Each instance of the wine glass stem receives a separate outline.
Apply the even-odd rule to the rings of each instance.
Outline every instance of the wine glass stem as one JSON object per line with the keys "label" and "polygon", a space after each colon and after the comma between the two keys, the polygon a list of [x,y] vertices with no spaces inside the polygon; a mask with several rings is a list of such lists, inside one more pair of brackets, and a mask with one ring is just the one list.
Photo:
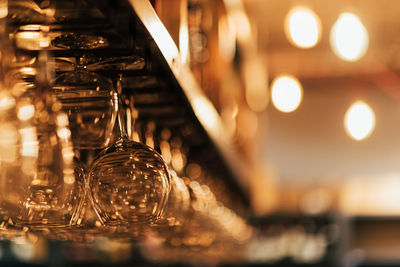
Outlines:
{"label": "wine glass stem", "polygon": [[120,132],[120,138],[123,139],[128,139],[128,135],[126,129],[125,115],[123,106],[123,102],[122,83],[122,74],[121,74],[117,82],[117,87],[118,107],[118,120]]}

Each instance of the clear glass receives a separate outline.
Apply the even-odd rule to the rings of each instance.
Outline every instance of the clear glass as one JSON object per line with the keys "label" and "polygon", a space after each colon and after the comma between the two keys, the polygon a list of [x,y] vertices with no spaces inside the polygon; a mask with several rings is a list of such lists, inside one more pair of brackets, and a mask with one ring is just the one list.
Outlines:
{"label": "clear glass", "polygon": [[84,58],[86,68],[91,71],[118,71],[125,70],[123,71],[134,70],[140,70],[145,68],[145,62],[144,58],[137,55],[129,55],[131,56],[108,57],[88,57]]}
{"label": "clear glass", "polygon": [[109,46],[108,40],[104,37],[95,35],[87,34],[80,34],[72,32],[55,37],[51,42],[54,47],[65,49],[93,49],[104,48]]}
{"label": "clear glass", "polygon": [[23,90],[19,88],[28,85],[17,80],[9,80],[12,75],[8,76],[8,80],[4,82],[0,96],[0,128],[0,134],[2,141],[0,145],[0,218],[0,222],[5,232],[21,231],[25,232],[32,231],[52,232],[59,228],[67,228],[77,224],[86,195],[85,186],[85,173],[75,159],[71,139],[71,132],[68,126],[68,116],[61,111],[61,105],[51,93],[51,88],[48,82],[48,60],[47,51],[40,54],[39,64],[40,74],[36,76],[36,85],[34,90]]}
{"label": "clear glass", "polygon": [[73,143],[76,147],[81,149],[96,148],[103,148],[107,146],[111,138],[117,114],[118,101],[117,96],[111,81],[96,73],[87,71],[82,68],[77,68],[77,70],[70,72],[66,72],[58,76],[54,81],[53,90],[57,98],[62,104],[63,111],[67,113],[69,118],[69,126],[71,130]]}
{"label": "clear glass", "polygon": [[97,158],[92,166],[89,176],[90,184],[90,190],[93,200],[94,207],[101,221],[106,225],[118,225],[144,223],[155,223],[164,213],[166,205],[169,188],[169,179],[168,170],[161,156],[155,151],[146,145],[124,139],[120,139],[114,144],[102,152]]}
{"label": "clear glass", "polygon": [[[120,105],[119,114],[119,119],[121,136],[115,143],[101,152],[92,164],[89,174],[89,189],[92,200],[93,206],[102,224],[109,226],[121,226],[134,227],[140,224],[148,225],[156,223],[162,218],[166,210],[167,202],[170,189],[170,177],[168,167],[163,158],[153,149],[141,143],[128,140],[121,101],[119,101]],[[117,92],[122,93],[121,80],[119,80],[117,86]]]}

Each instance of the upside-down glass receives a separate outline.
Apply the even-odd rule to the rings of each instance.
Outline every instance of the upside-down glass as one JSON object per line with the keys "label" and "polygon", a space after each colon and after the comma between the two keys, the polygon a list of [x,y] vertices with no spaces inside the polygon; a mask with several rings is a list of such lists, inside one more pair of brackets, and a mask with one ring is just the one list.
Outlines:
{"label": "upside-down glass", "polygon": [[58,76],[54,82],[53,91],[58,99],[62,104],[62,110],[68,114],[73,143],[76,147],[82,149],[97,149],[106,147],[110,140],[116,119],[118,103],[117,96],[111,81],[100,75],[85,70],[84,66],[77,64],[75,71],[66,72]]}
{"label": "upside-down glass", "polygon": [[[1,223],[6,231],[13,230],[50,232],[60,228],[66,228],[76,224],[85,198],[84,181],[84,174],[74,158],[67,115],[61,111],[61,104],[57,102],[51,92],[51,87],[49,83],[48,54],[45,47],[39,56],[39,73],[36,77],[36,85],[34,90],[14,90],[14,86],[22,86],[18,80],[9,81],[3,85],[0,100],[2,104],[0,110],[0,134],[2,142],[0,142],[0,162],[1,166],[0,179],[0,203]],[[16,91],[23,94],[15,95]]]}
{"label": "upside-down glass", "polygon": [[[129,140],[125,127],[124,116],[121,99],[119,99],[119,109],[118,116],[121,136],[115,143],[101,152],[92,164],[89,174],[89,186],[90,196],[92,200],[93,206],[102,224],[106,226],[113,226],[134,227],[138,225],[150,225],[156,223],[165,214],[170,187],[170,178],[167,164],[159,154],[151,148],[143,144]],[[121,80],[120,78],[117,83],[117,91],[122,96]]]}

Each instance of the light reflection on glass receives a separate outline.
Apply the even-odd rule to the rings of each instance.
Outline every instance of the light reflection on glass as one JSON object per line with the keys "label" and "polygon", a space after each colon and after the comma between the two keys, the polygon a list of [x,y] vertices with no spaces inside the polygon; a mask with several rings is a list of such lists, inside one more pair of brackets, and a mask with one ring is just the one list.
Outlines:
{"label": "light reflection on glass", "polygon": [[218,130],[219,128],[218,114],[216,112],[209,100],[204,97],[200,96],[194,98],[193,103],[194,110],[196,114],[204,125],[212,131]]}
{"label": "light reflection on glass", "polygon": [[249,40],[251,36],[251,27],[250,22],[244,10],[243,10],[239,8],[233,10],[233,11],[229,13],[228,17],[231,22],[232,25],[235,25],[236,34],[237,40],[245,42]]}
{"label": "light reflection on glass", "polygon": [[30,119],[34,116],[35,109],[33,105],[29,104],[31,105],[25,105],[20,107],[18,110],[17,116],[20,120],[25,121],[29,120]]}
{"label": "light reflection on glass", "polygon": [[37,74],[37,72],[35,68],[29,67],[23,67],[18,71],[24,75],[28,75],[33,76]]}
{"label": "light reflection on glass", "polygon": [[0,4],[0,19],[6,18],[8,14],[8,0],[4,0],[6,1],[1,1]]}
{"label": "light reflection on glass", "polygon": [[342,13],[337,20],[333,26],[330,34],[330,38],[331,46],[336,55],[342,59],[348,61],[355,61],[359,59],[366,53],[368,46],[369,41],[368,34],[366,29],[360,20],[355,14],[349,13]]}
{"label": "light reflection on glass", "polygon": [[0,160],[6,162],[11,163],[15,161],[17,156],[17,151],[18,133],[16,127],[10,123],[4,123],[0,125]]}
{"label": "light reflection on glass", "polygon": [[36,157],[38,154],[38,143],[37,138],[36,131],[34,127],[30,127],[28,128],[23,128],[19,130],[19,133],[21,137],[22,144],[21,151],[21,155],[25,157]]}
{"label": "light reflection on glass", "polygon": [[14,107],[15,103],[15,99],[14,98],[10,96],[5,95],[0,98],[0,111],[7,110],[13,107]]}
{"label": "light reflection on glass", "polygon": [[233,60],[235,54],[236,46],[236,39],[235,41],[236,33],[231,21],[225,16],[223,16],[219,19],[218,30],[218,38],[219,40],[218,44],[219,48],[218,50],[222,58],[227,62],[229,62]]}
{"label": "light reflection on glass", "polygon": [[71,136],[71,132],[68,128],[64,127],[61,128],[57,130],[57,134],[59,138],[64,139],[69,138]]}
{"label": "light reflection on glass", "polygon": [[16,46],[19,48],[30,50],[36,50],[40,49],[40,41],[42,33],[38,31],[27,31],[23,32],[20,32],[16,33],[15,38]]}
{"label": "light reflection on glass", "polygon": [[163,157],[166,163],[169,165],[171,164],[171,158],[172,158],[171,154],[171,150],[169,141],[168,141],[171,136],[171,133],[169,129],[163,129],[161,133],[161,139],[160,146],[161,154]]}

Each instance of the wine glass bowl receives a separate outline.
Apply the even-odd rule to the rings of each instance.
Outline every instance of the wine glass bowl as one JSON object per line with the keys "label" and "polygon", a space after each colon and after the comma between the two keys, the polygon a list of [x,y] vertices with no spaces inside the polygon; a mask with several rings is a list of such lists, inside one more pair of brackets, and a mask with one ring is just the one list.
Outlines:
{"label": "wine glass bowl", "polygon": [[[50,168],[40,167],[36,171],[34,180],[27,188],[27,196],[21,204],[21,209],[19,212],[17,223],[34,231],[41,230],[52,231],[56,228],[68,228],[77,224],[81,214],[83,205],[86,197],[85,186],[85,170],[76,158],[73,162],[73,174],[72,179],[68,181],[66,176],[61,178],[65,180],[63,185],[60,179],[60,173],[56,170],[51,170]],[[52,166],[59,170],[59,166]]]}
{"label": "wine glass bowl", "polygon": [[59,112],[57,103],[51,102],[51,97],[45,94],[40,97],[36,95],[32,98],[25,95],[14,97],[11,90],[1,92],[0,102],[3,103],[0,113],[1,122],[0,135],[2,141],[0,145],[0,164],[1,168],[0,177],[0,220],[9,230],[30,231],[44,231],[48,232],[60,228],[66,228],[76,224],[86,197],[85,184],[85,173],[73,155],[72,146],[69,139],[70,133],[68,127],[66,114]]}
{"label": "wine glass bowl", "polygon": [[67,33],[56,37],[51,41],[52,45],[58,48],[65,49],[93,49],[104,48],[109,46],[109,41],[104,37],[95,35],[87,34]]}
{"label": "wine glass bowl", "polygon": [[63,109],[69,116],[69,123],[72,135],[72,139],[75,146],[82,149],[95,148],[103,148],[108,145],[115,122],[117,113],[117,96],[113,88],[111,81],[93,72],[79,69],[71,72],[66,72],[58,76],[55,80],[53,86],[53,91],[59,101],[62,103]]}
{"label": "wine glass bowl", "polygon": [[92,200],[93,206],[101,222],[107,226],[134,226],[140,224],[154,224],[163,216],[166,210],[167,202],[170,189],[170,178],[168,168],[162,157],[153,149],[143,144],[122,138],[112,145],[101,152],[92,165],[89,175],[89,180],[90,196]]}

